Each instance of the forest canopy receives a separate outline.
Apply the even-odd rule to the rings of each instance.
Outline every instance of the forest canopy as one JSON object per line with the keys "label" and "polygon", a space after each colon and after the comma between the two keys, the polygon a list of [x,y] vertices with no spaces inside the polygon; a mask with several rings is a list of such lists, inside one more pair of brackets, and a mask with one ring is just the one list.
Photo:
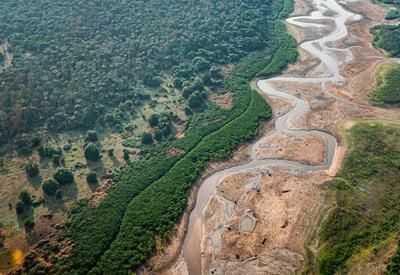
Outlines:
{"label": "forest canopy", "polygon": [[[13,55],[12,65],[0,74],[0,140],[4,141],[17,134],[44,128],[53,131],[88,128],[100,123],[114,125],[120,123],[134,115],[145,99],[160,92],[160,87],[173,80],[179,90],[188,87],[188,93],[198,95],[210,81],[208,73],[212,66],[235,62],[248,53],[264,47],[268,31],[266,21],[274,11],[271,7],[272,0],[189,1],[185,0],[119,1],[115,0],[105,1],[94,0],[82,1],[41,0],[22,3],[18,0],[0,2],[0,43],[7,43],[9,52]],[[188,98],[196,108],[199,99],[192,96]]]}
{"label": "forest canopy", "polygon": [[372,42],[375,47],[380,48],[387,52],[391,57],[400,57],[400,26],[394,25],[380,25],[373,27],[370,31],[374,37]]}

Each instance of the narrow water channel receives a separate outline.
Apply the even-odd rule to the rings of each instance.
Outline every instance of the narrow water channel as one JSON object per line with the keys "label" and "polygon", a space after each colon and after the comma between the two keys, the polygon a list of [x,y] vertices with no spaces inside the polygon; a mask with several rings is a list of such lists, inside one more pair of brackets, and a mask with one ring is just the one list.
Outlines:
{"label": "narrow water channel", "polygon": [[[202,182],[199,189],[195,206],[190,215],[187,234],[184,241],[182,254],[187,264],[190,275],[202,274],[201,240],[203,223],[202,218],[204,209],[210,198],[214,195],[219,184],[224,178],[235,173],[249,171],[261,168],[277,171],[284,171],[290,173],[310,173],[329,169],[332,163],[337,145],[336,139],[331,135],[325,132],[316,130],[303,130],[291,129],[288,125],[290,120],[300,117],[306,113],[310,107],[308,102],[289,93],[275,89],[272,84],[275,80],[281,82],[315,83],[321,83],[321,90],[325,90],[325,82],[344,83],[345,79],[340,74],[340,61],[336,60],[331,53],[335,51],[345,52],[347,59],[352,59],[351,49],[340,49],[334,48],[335,42],[347,36],[347,29],[345,23],[351,20],[358,20],[362,17],[346,10],[335,0],[313,0],[315,10],[308,16],[300,16],[288,18],[287,23],[303,28],[325,28],[324,22],[328,20],[334,23],[334,30],[322,37],[314,40],[309,40],[298,45],[303,49],[319,60],[323,73],[317,77],[285,77],[284,75],[258,81],[257,84],[259,89],[268,96],[274,96],[289,100],[294,103],[294,107],[289,111],[276,119],[274,129],[252,145],[251,159],[248,163],[218,172],[210,176]],[[316,166],[304,165],[294,161],[271,159],[257,159],[255,151],[264,137],[276,132],[294,135],[300,137],[305,134],[312,134],[321,136],[326,142],[326,150],[324,164]]]}

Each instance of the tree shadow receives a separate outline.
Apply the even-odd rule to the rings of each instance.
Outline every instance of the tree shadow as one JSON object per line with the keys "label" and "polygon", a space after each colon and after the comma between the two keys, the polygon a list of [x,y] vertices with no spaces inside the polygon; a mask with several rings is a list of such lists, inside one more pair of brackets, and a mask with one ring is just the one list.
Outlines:
{"label": "tree shadow", "polygon": [[60,190],[62,194],[62,198],[58,198],[54,195],[50,195],[44,194],[44,199],[43,206],[47,208],[51,213],[54,213],[58,211],[63,211],[67,210],[67,208],[64,201],[71,200],[75,201],[77,198],[78,190],[75,183],[74,182],[69,184],[60,185],[59,190]]}
{"label": "tree shadow", "polygon": [[98,175],[102,175],[106,173],[106,168],[105,170],[104,164],[102,160],[103,159],[99,159],[99,160],[95,162],[87,160],[87,166],[90,170],[95,171]]}
{"label": "tree shadow", "polygon": [[26,207],[23,212],[24,213],[17,214],[17,221],[18,225],[20,228],[24,228],[24,224],[26,220],[33,219],[34,212],[34,208],[31,206],[26,206]]}
{"label": "tree shadow", "polygon": [[43,179],[42,179],[41,175],[39,175],[35,177],[28,177],[27,175],[27,181],[36,189],[40,188],[41,184]]}
{"label": "tree shadow", "polygon": [[94,192],[97,190],[100,185],[99,184],[99,178],[98,181],[95,183],[88,183],[88,185],[91,191]]}
{"label": "tree shadow", "polygon": [[114,167],[118,167],[122,166],[120,161],[113,155],[112,155],[110,156],[109,157],[112,162],[113,166]]}
{"label": "tree shadow", "polygon": [[33,230],[26,232],[25,237],[26,240],[29,245],[33,245],[39,242],[37,241],[40,241],[40,238],[35,234],[35,230],[33,228]]}
{"label": "tree shadow", "polygon": [[62,185],[61,184],[60,189],[63,195],[63,199],[64,198],[68,200],[76,200],[77,198],[78,190],[74,181],[73,183]]}
{"label": "tree shadow", "polygon": [[[50,213],[54,213],[60,210],[62,211],[66,209],[64,202],[64,197],[65,199],[64,193],[65,192],[61,191],[63,193],[63,198],[59,199],[54,195],[50,195],[44,194],[44,199],[43,206],[47,208],[50,212]],[[61,190],[61,188],[59,189]]]}
{"label": "tree shadow", "polygon": [[28,244],[31,245],[37,243],[38,239],[38,238],[34,232],[34,228],[28,231],[25,228],[25,222],[29,220],[32,220],[36,222],[34,218],[34,207],[30,206],[28,206],[27,205],[22,214],[17,214],[17,223],[19,227],[25,230],[25,238]]}

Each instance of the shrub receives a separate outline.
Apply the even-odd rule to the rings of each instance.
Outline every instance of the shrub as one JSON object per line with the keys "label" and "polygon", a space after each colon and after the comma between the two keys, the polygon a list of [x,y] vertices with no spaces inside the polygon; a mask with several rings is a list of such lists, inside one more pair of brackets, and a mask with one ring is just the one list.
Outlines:
{"label": "shrub", "polygon": [[60,189],[56,191],[55,196],[57,199],[62,199],[63,197],[62,191]]}
{"label": "shrub", "polygon": [[17,214],[21,214],[23,213],[25,209],[25,204],[24,206],[23,202],[19,201],[16,203],[16,212]]}
{"label": "shrub", "polygon": [[59,168],[54,175],[54,179],[60,184],[68,184],[73,182],[74,180],[72,172],[66,168]]}
{"label": "shrub", "polygon": [[50,195],[54,195],[59,187],[59,186],[58,182],[52,179],[47,179],[49,180],[45,180],[42,184],[42,189],[45,194]]}
{"label": "shrub", "polygon": [[84,154],[86,159],[92,161],[97,161],[101,158],[99,149],[98,148],[95,144],[91,143],[90,143],[86,145],[84,149]]}
{"label": "shrub", "polygon": [[209,69],[211,65],[210,62],[201,57],[197,57],[193,60],[195,61],[195,66],[197,71],[200,72],[204,71]]}
{"label": "shrub", "polygon": [[51,158],[52,162],[54,167],[56,167],[60,166],[62,158],[62,155],[60,154],[53,154]]}
{"label": "shrub", "polygon": [[154,136],[157,141],[160,142],[163,138],[163,131],[161,129],[157,129],[155,132]]}
{"label": "shrub", "polygon": [[178,78],[175,78],[173,81],[173,86],[178,89],[181,89],[182,87],[182,83],[183,83],[182,79]]}
{"label": "shrub", "polygon": [[39,165],[36,163],[32,161],[28,162],[28,163],[25,168],[27,176],[30,177],[36,177],[39,173]]}
{"label": "shrub", "polygon": [[152,135],[151,133],[145,133],[143,134],[141,139],[142,143],[147,145],[152,143],[153,142]]}
{"label": "shrub", "polygon": [[123,157],[125,161],[128,161],[130,159],[130,155],[129,150],[125,149],[123,151]]}
{"label": "shrub", "polygon": [[95,184],[98,183],[97,174],[94,172],[92,171],[88,173],[86,177],[87,181],[87,183],[91,184]]}
{"label": "shrub", "polygon": [[61,150],[55,148],[51,145],[50,144],[46,144],[46,145],[38,149],[39,155],[42,157],[46,158],[50,158],[55,154],[61,153]]}
{"label": "shrub", "polygon": [[25,220],[24,224],[24,228],[26,232],[31,232],[33,230],[35,223],[33,219],[34,218],[30,218],[30,219]]}
{"label": "shrub", "polygon": [[64,145],[63,148],[64,151],[70,151],[71,149],[71,144],[68,143]]}
{"label": "shrub", "polygon": [[147,75],[146,75],[143,82],[146,86],[151,87],[159,87],[162,83],[163,82],[162,78],[153,76],[154,75],[149,74]]}
{"label": "shrub", "polygon": [[162,133],[164,137],[168,137],[171,133],[171,127],[169,126],[167,126],[162,129]]}
{"label": "shrub", "polygon": [[152,128],[156,127],[157,125],[158,127],[159,121],[159,115],[155,114],[152,114],[149,120],[149,123]]}
{"label": "shrub", "polygon": [[23,204],[28,205],[30,205],[32,203],[32,199],[30,193],[28,191],[24,190],[19,194],[19,199],[21,200]]}
{"label": "shrub", "polygon": [[96,131],[90,130],[88,131],[87,131],[85,139],[85,141],[94,142],[95,142],[99,139],[98,138]]}
{"label": "shrub", "polygon": [[200,108],[203,104],[202,94],[197,92],[189,96],[188,103],[190,108],[192,109],[196,109]]}
{"label": "shrub", "polygon": [[40,145],[42,141],[42,139],[41,138],[37,136],[33,136],[31,140],[31,145],[32,147],[36,147]]}

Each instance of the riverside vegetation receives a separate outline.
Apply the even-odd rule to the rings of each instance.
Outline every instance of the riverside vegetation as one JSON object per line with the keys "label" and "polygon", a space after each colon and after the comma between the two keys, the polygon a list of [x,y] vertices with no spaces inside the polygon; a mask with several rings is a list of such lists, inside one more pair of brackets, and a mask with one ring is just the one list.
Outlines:
{"label": "riverside vegetation", "polygon": [[[210,162],[227,157],[240,143],[251,139],[256,133],[261,120],[269,118],[270,110],[260,95],[250,89],[249,82],[255,76],[276,73],[297,58],[296,43],[279,20],[291,12],[293,1],[184,1],[171,1],[169,5],[153,0],[122,2],[117,1],[73,2],[46,1],[32,3],[29,12],[12,1],[2,4],[11,14],[2,14],[3,27],[8,31],[4,37],[13,47],[14,56],[12,69],[1,75],[3,86],[0,90],[5,96],[4,104],[2,135],[8,137],[43,127],[56,131],[76,127],[80,129],[118,117],[108,124],[124,123],[141,103],[136,103],[158,93],[176,89],[186,98],[187,113],[192,115],[187,124],[184,137],[179,139],[165,139],[156,146],[147,146],[142,158],[131,162],[115,174],[116,184],[98,205],[93,205],[88,199],[80,201],[71,209],[64,231],[58,240],[44,246],[45,254],[38,256],[34,251],[26,256],[24,267],[26,272],[34,274],[38,272],[81,274],[129,273],[143,263],[155,248],[156,238],[167,241],[186,205],[188,190]],[[211,103],[206,105],[205,93],[233,93],[233,109],[227,110]],[[36,123],[30,124],[31,115],[40,100],[47,104]],[[69,240],[74,243],[67,258],[59,254],[63,240]],[[223,76],[217,66],[234,62],[235,66],[231,74]],[[11,25],[13,14],[21,19],[17,36]],[[43,28],[39,18],[46,18],[54,23],[51,28]],[[32,11],[44,16],[28,17]],[[63,103],[72,104],[70,108],[60,107]],[[117,115],[122,110],[130,110],[122,115]],[[151,118],[151,124],[157,123],[158,119]],[[67,30],[60,33],[61,26]],[[73,20],[79,24],[68,24]],[[27,76],[16,79],[16,75]],[[179,153],[169,155],[172,150]]]}
{"label": "riverside vegetation", "polygon": [[[325,188],[329,189],[333,197],[334,207],[322,227],[319,238],[320,249],[317,255],[316,262],[319,273],[326,274],[347,273],[353,265],[374,259],[379,253],[385,249],[398,238],[398,230],[400,223],[400,127],[396,125],[387,125],[377,122],[362,122],[353,127],[350,133],[350,150],[345,159],[341,170],[338,174]],[[399,251],[390,259],[388,267],[388,274],[397,274],[400,270]]]}
{"label": "riverside vegetation", "polygon": [[386,64],[378,69],[376,72],[376,77],[375,84],[372,90],[371,101],[372,102],[379,105],[386,104],[400,104],[400,64],[396,63],[389,63],[391,64]]}
{"label": "riverside vegetation", "polygon": [[387,6],[388,7],[388,11],[386,16],[385,19],[390,20],[396,19],[400,18],[400,1],[398,0],[378,0],[376,1]]}
{"label": "riverside vegetation", "polygon": [[[400,66],[395,63],[391,64],[385,65],[377,70],[376,75],[376,82],[372,90],[371,101],[372,103],[381,105],[386,104],[391,105],[400,103],[400,91],[399,87],[400,77]],[[378,25],[370,29],[370,31],[373,36],[372,42],[375,47],[383,50],[391,57],[400,57],[400,25]],[[393,5],[396,7],[389,10],[389,13],[395,11],[399,14],[399,1],[383,1],[384,3]],[[393,18],[391,17],[386,19],[397,19],[399,16]]]}
{"label": "riverside vegetation", "polygon": [[386,52],[392,57],[400,57],[400,26],[394,25],[378,25],[374,27],[369,31],[373,34],[373,40],[372,42],[375,47],[383,49]]}

